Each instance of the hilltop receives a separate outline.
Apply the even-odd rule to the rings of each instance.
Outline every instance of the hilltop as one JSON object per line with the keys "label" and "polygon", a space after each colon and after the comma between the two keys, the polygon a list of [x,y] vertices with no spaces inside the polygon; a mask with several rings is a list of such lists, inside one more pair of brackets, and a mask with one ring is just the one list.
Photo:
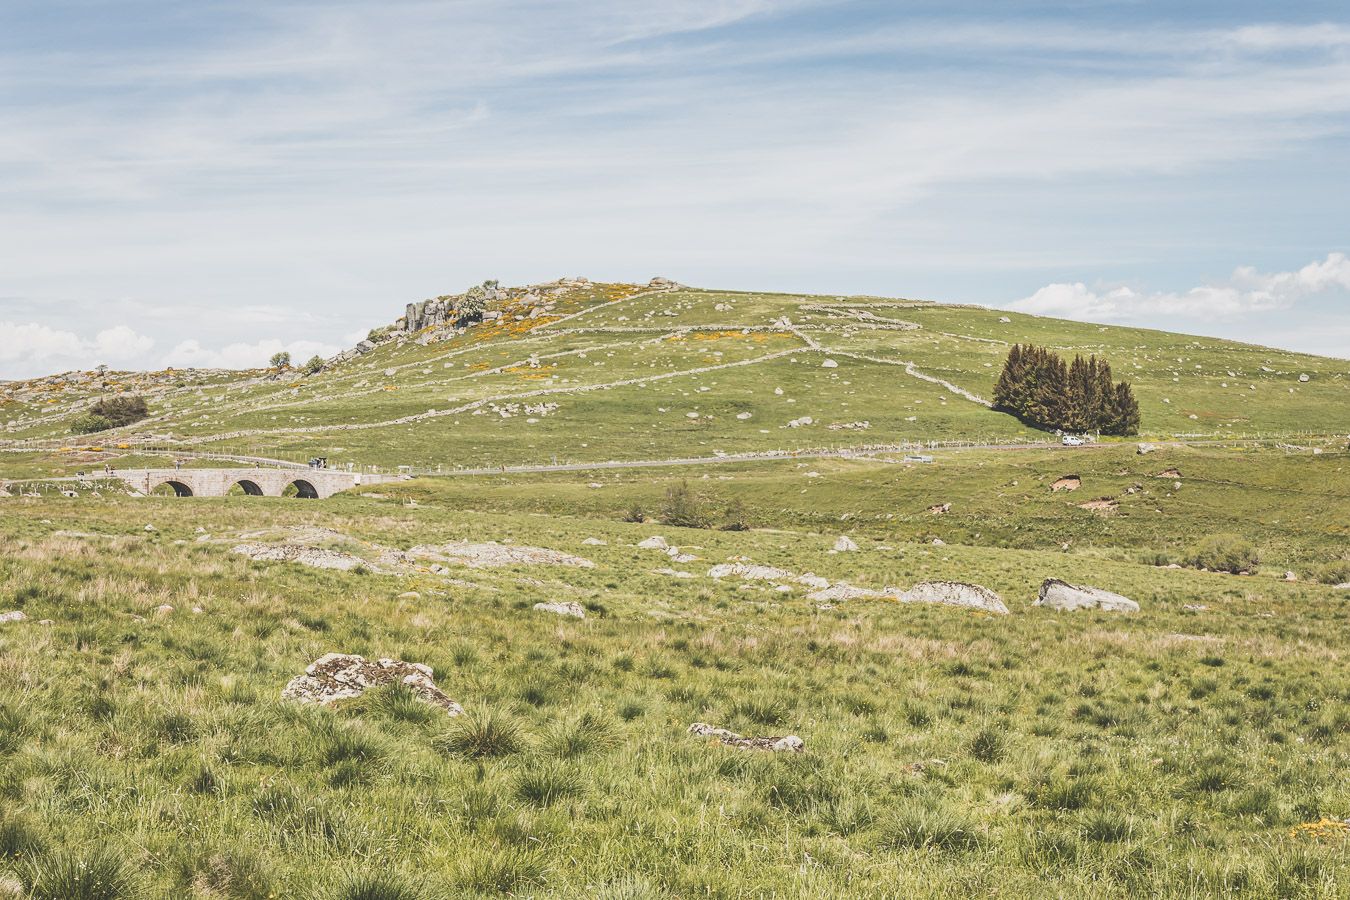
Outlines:
{"label": "hilltop", "polygon": [[187,370],[147,373],[75,373],[0,386],[0,418],[5,442],[36,441],[49,448],[83,441],[69,437],[71,420],[105,392],[140,392],[151,402],[149,419],[97,436],[103,445],[152,443],[205,451],[301,458],[318,455],[358,465],[452,466],[637,459],[904,442],[1012,443],[1045,440],[1045,435],[987,406],[1002,362],[1011,344],[1033,342],[1067,355],[1096,353],[1132,384],[1142,409],[1144,438],[1282,438],[1350,433],[1350,362],[1219,340],[1140,329],[1092,325],[973,307],[911,300],[703,290],[656,278],[647,285],[594,283],[577,278],[506,289],[492,282],[468,292],[407,305],[404,314],[312,372]]}

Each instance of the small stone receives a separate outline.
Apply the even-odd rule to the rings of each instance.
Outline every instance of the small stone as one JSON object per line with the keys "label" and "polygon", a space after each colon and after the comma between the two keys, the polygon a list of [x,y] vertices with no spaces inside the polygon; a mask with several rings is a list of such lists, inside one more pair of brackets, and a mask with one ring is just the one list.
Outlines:
{"label": "small stone", "polygon": [[800,737],[793,735],[778,737],[744,737],[735,733],[703,723],[694,723],[686,730],[691,735],[713,738],[722,745],[736,748],[772,752],[802,752],[805,744]]}
{"label": "small stone", "polygon": [[822,368],[833,369],[838,367],[838,362],[833,359],[827,358],[822,362],[821,366]]}
{"label": "small stone", "polygon": [[164,604],[156,607],[153,611],[156,617],[165,617],[170,615],[176,610],[173,606],[168,604]]}
{"label": "small stone", "polygon": [[404,600],[420,600],[421,594],[415,591],[407,591],[399,594],[397,599]]}
{"label": "small stone", "polygon": [[851,539],[847,536],[841,535],[835,542],[832,549],[837,552],[851,552],[860,550],[858,545]]}
{"label": "small stone", "polygon": [[151,524],[146,524],[143,530],[146,532],[153,532],[157,531],[156,527]]}
{"label": "small stone", "polygon": [[664,536],[654,535],[638,543],[636,546],[642,549],[655,549],[666,550],[670,548]]}
{"label": "small stone", "polygon": [[0,613],[0,623],[19,622],[27,619],[26,614],[18,610],[14,610],[3,613]]}

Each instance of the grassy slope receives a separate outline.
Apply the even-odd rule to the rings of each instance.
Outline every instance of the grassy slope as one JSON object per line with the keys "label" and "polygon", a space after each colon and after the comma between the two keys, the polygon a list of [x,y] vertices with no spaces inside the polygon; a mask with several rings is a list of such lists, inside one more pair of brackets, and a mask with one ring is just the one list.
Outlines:
{"label": "grassy slope", "polygon": [[[858,298],[844,299],[690,290],[650,295],[631,285],[595,285],[569,293],[546,318],[476,327],[463,336],[432,345],[393,344],[313,377],[272,380],[249,373],[231,384],[214,374],[154,399],[155,418],[137,428],[187,439],[203,448],[299,457],[317,454],[360,464],[441,465],[615,459],[908,440],[1006,441],[1039,437],[1019,423],[906,371],[905,365],[987,399],[1010,341],[1036,341],[1069,353],[1097,353],[1112,362],[1118,375],[1134,382],[1149,435],[1338,435],[1350,431],[1350,363],[1223,341],[998,313],[994,310]],[[82,392],[67,390],[25,405],[10,401],[0,409],[14,438],[62,438]],[[521,409],[507,419],[482,403],[559,404],[537,416]],[[381,424],[432,410],[460,412],[407,424]],[[829,423],[870,421],[867,432],[830,431]],[[807,415],[813,425],[789,430],[785,423]],[[676,334],[676,329],[705,326],[717,330]],[[883,326],[904,322],[918,324],[913,331]],[[826,356],[836,359],[839,368],[821,368]],[[773,325],[786,316],[798,330]],[[601,389],[634,378],[644,383]]]}
{"label": "grassy slope", "polygon": [[[1151,568],[1094,554],[864,541],[863,553],[828,554],[831,538],[798,531],[722,533],[482,510],[471,515],[429,496],[418,509],[393,499],[16,501],[3,519],[4,608],[23,606],[31,619],[0,629],[0,836],[17,872],[109,848],[132,866],[135,897],[318,897],[352,870],[377,866],[420,886],[420,896],[492,895],[504,888],[523,896],[1130,896],[1347,896],[1347,842],[1290,835],[1298,824],[1350,808],[1344,599],[1327,587]],[[246,562],[194,533],[313,523],[397,546],[463,537],[511,540],[568,550],[594,559],[598,568],[455,572],[480,586],[455,586],[426,575],[406,580]],[[327,712],[279,703],[278,690],[309,661],[330,649],[425,661],[466,709],[514,716],[525,732],[521,751],[476,763],[435,749],[446,722],[393,695]],[[669,560],[631,545],[657,531],[705,558],[692,571],[734,555],[863,584],[904,584],[927,576],[975,580],[1003,592],[1013,613],[999,618],[945,608],[858,601],[825,611],[802,599],[700,578],[682,581],[648,573]],[[1128,592],[1145,606],[1139,616],[1057,615],[1029,607],[1039,580],[1052,574]],[[691,721],[710,721],[749,733],[800,733],[809,747],[802,757],[762,757],[708,746],[682,733]],[[533,602],[574,598],[593,608],[585,623],[532,612]],[[587,713],[610,738],[590,745],[576,723]],[[150,611],[165,601],[178,611],[161,619]]]}

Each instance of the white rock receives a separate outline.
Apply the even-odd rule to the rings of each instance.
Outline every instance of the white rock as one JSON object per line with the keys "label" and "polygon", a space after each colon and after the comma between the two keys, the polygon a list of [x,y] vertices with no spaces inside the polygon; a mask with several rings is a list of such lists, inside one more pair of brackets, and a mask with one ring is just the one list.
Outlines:
{"label": "white rock", "polygon": [[581,619],[585,619],[585,609],[580,603],[573,601],[537,603],[533,606],[533,610],[574,617]]}
{"label": "white rock", "polygon": [[1311,380],[1309,375],[1305,374],[1300,374],[1298,379],[1300,383],[1307,383]]}
{"label": "white rock", "polygon": [[174,606],[167,604],[163,604],[155,608],[153,612],[158,617],[165,617],[172,614],[175,610]]}
{"label": "white rock", "polygon": [[822,362],[821,367],[824,368],[833,369],[838,367],[837,361],[833,359],[827,358]]}
{"label": "white rock", "polygon": [[21,610],[14,610],[3,613],[0,613],[0,623],[6,623],[23,621],[28,618]]}
{"label": "white rock", "polygon": [[153,532],[157,531],[156,527],[151,524],[146,524],[143,530],[146,532]]}
{"label": "white rock", "polygon": [[846,536],[842,535],[834,542],[833,549],[838,552],[850,552],[859,550],[858,546],[853,540]]}
{"label": "white rock", "polygon": [[582,543],[586,545],[597,546],[603,546],[607,545],[607,541],[593,537],[588,537]]}
{"label": "white rock", "polygon": [[1137,602],[1118,594],[1092,587],[1072,585],[1064,581],[1052,578],[1044,581],[1039,591],[1038,598],[1033,605],[1059,610],[1068,611],[1083,609],[1097,609],[1116,612],[1137,612],[1141,609]]}
{"label": "white rock", "polygon": [[932,603],[950,605],[976,609],[999,614],[1007,614],[1009,611],[1002,599],[996,592],[979,585],[955,582],[936,581],[918,583],[908,590],[897,595],[896,599],[905,603]]}
{"label": "white rock", "polygon": [[637,547],[644,549],[654,549],[667,550],[669,545],[663,536],[655,535],[638,543]]}

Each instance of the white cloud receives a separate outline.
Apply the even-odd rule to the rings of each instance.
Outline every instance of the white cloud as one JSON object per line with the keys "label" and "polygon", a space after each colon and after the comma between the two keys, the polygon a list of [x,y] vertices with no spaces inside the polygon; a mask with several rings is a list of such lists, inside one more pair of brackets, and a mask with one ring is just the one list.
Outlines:
{"label": "white cloud", "polygon": [[253,343],[233,343],[218,349],[205,348],[197,339],[188,339],[177,344],[161,361],[162,366],[180,368],[219,368],[234,369],[257,368],[265,366],[273,355],[279,352],[289,352],[294,364],[301,364],[316,355],[325,358],[335,355],[341,348],[319,342],[302,340],[287,343],[277,339],[266,339]]}
{"label": "white cloud", "polygon": [[65,370],[78,368],[87,369],[99,364],[115,365],[139,362],[154,345],[154,340],[125,325],[120,325],[102,330],[92,339],[86,339],[73,332],[33,322],[19,323],[0,321],[0,377],[21,377],[39,371]]}
{"label": "white cloud", "polygon": [[1263,273],[1252,267],[1238,267],[1226,283],[1197,286],[1182,293],[1163,292],[1143,293],[1126,286],[1093,289],[1081,282],[1049,284],[1027,297],[1009,304],[1008,308],[1033,314],[1102,321],[1133,320],[1170,315],[1191,318],[1235,318],[1250,314],[1289,309],[1301,298],[1334,291],[1350,291],[1350,260],[1344,253],[1334,252],[1295,271]]}

